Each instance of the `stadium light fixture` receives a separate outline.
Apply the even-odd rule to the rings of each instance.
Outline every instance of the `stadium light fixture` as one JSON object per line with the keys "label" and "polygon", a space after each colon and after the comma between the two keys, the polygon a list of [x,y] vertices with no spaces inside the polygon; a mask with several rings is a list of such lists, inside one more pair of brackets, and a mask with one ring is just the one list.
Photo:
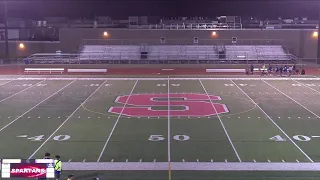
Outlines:
{"label": "stadium light fixture", "polygon": [[212,36],[216,36],[217,34],[214,30],[212,33]]}
{"label": "stadium light fixture", "polygon": [[316,31],[314,31],[312,35],[314,37],[318,37],[318,32]]}
{"label": "stadium light fixture", "polygon": [[104,37],[107,37],[109,35],[107,31],[106,30],[103,34]]}
{"label": "stadium light fixture", "polygon": [[25,47],[26,46],[22,43],[19,44],[19,49],[24,49]]}

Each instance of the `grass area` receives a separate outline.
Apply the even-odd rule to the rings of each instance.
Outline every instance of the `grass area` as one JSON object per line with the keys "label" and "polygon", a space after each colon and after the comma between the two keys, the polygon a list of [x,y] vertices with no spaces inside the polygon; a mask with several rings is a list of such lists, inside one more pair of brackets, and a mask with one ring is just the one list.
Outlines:
{"label": "grass area", "polygon": [[[0,80],[0,158],[42,158],[45,152],[49,152],[53,155],[59,154],[64,162],[66,169],[70,169],[73,162],[82,162],[78,170],[90,162],[102,162],[108,171],[67,171],[63,174],[72,173],[77,174],[79,180],[94,176],[118,179],[186,179],[190,178],[205,179],[267,179],[287,178],[292,179],[311,179],[320,177],[318,173],[298,172],[263,172],[250,172],[243,170],[236,172],[230,170],[226,172],[209,170],[212,166],[204,163],[243,163],[243,167],[250,163],[285,163],[320,162],[320,154],[318,150],[320,143],[319,117],[320,113],[319,105],[320,81],[316,79],[230,79],[226,78],[200,79],[167,78],[143,79],[54,79],[35,79]],[[149,168],[147,172],[143,171],[145,167]]]}

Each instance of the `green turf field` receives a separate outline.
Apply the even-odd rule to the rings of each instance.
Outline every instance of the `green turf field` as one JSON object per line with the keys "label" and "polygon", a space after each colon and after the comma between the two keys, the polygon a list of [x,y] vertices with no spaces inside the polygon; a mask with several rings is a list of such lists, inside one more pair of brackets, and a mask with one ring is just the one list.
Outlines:
{"label": "green turf field", "polygon": [[[49,152],[53,155],[59,154],[64,162],[64,170],[96,170],[123,171],[133,178],[137,172],[146,170],[151,171],[160,179],[188,179],[180,177],[198,177],[196,172],[227,171],[311,171],[320,170],[320,150],[320,78],[293,78],[289,79],[269,78],[225,78],[50,78],[1,78],[0,83],[0,159],[17,158],[42,158],[45,152]],[[128,172],[136,171],[131,176]],[[250,177],[242,174],[244,179]],[[249,176],[253,179],[257,176]]]}

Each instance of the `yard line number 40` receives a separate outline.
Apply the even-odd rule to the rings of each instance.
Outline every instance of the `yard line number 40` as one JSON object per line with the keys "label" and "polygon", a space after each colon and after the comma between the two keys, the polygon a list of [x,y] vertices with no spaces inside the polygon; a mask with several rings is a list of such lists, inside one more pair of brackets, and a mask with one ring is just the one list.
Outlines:
{"label": "yard line number 40", "polygon": [[[27,135],[23,135],[21,136],[16,136],[19,137],[27,138],[28,140],[35,141],[41,141],[46,138],[43,137],[46,135],[40,135],[32,137],[27,137]],[[69,135],[58,135],[54,137],[53,136],[53,140],[58,141],[63,141],[68,140],[72,137]]]}
{"label": "yard line number 40", "polygon": [[[319,138],[320,136],[311,136],[311,137],[303,135],[294,135],[292,138],[298,141],[307,142],[305,141],[310,141],[312,137],[313,138]],[[270,140],[277,141],[277,142],[286,141],[286,139],[281,137],[280,135],[277,135],[272,137],[271,136]]]}

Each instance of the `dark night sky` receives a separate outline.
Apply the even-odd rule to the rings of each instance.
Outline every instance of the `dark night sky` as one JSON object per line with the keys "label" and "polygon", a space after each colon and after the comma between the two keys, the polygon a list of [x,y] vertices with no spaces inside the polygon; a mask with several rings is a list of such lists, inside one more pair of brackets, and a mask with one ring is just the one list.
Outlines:
{"label": "dark night sky", "polygon": [[[315,0],[311,1],[305,0],[251,0],[247,1],[237,0],[215,0],[135,0],[53,0],[7,0],[9,2],[9,17],[25,17],[37,19],[46,16],[65,16],[73,18],[82,17],[93,18],[95,15],[110,16],[114,19],[127,19],[128,15],[137,16],[158,16],[162,17],[183,16],[195,16],[214,17],[220,15],[229,15],[252,16],[275,18],[279,16],[285,17],[298,17],[307,16],[310,18],[314,19],[318,18],[318,5],[320,5],[320,0]],[[3,16],[3,4],[0,4],[0,16]]]}

